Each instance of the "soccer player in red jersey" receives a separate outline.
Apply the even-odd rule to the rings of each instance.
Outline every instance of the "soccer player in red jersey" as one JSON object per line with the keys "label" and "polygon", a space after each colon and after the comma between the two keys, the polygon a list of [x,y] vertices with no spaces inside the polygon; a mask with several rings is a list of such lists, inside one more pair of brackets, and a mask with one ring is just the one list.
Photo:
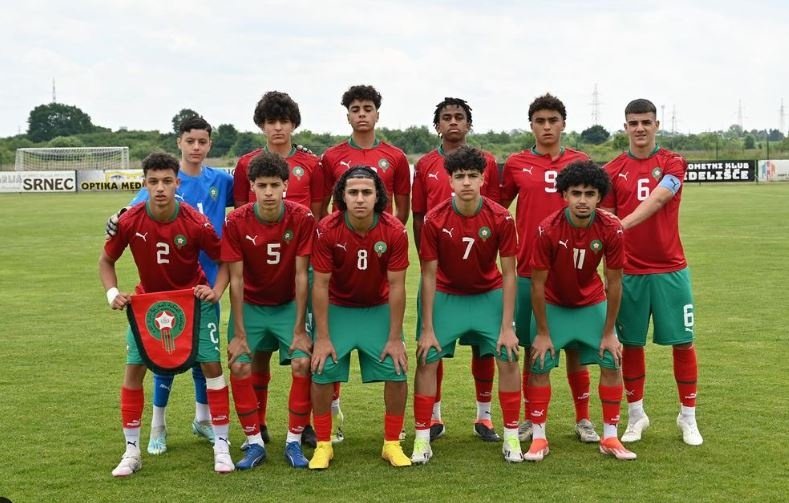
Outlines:
{"label": "soccer player in red jersey", "polygon": [[271,91],[264,94],[254,110],[254,122],[261,130],[266,138],[266,146],[248,153],[239,158],[234,173],[234,200],[237,208],[255,200],[255,191],[248,177],[248,164],[262,151],[274,152],[286,160],[290,171],[285,199],[301,204],[310,209],[318,219],[321,215],[324,185],[323,176],[318,157],[305,149],[292,144],[292,135],[301,122],[299,106],[286,92]]}
{"label": "soccer player in red jersey", "polygon": [[[141,281],[134,290],[138,294],[192,288],[201,300],[200,330],[197,361],[201,364],[206,379],[208,402],[215,439],[214,446],[214,470],[224,474],[235,469],[229,454],[228,431],[229,398],[220,363],[219,342],[215,337],[215,328],[218,322],[216,309],[212,303],[218,300],[198,262],[198,254],[202,249],[213,260],[219,260],[220,241],[209,220],[194,208],[176,201],[175,194],[180,181],[178,177],[179,161],[169,154],[155,153],[145,158],[142,163],[145,185],[149,193],[148,201],[138,204],[123,214],[118,223],[117,233],[107,240],[98,264],[100,277],[112,309],[123,310],[130,301],[131,295],[118,291],[115,264],[127,246],[131,249]],[[121,394],[121,410],[123,429],[126,440],[126,450],[119,464],[111,473],[115,476],[129,476],[141,468],[141,458],[139,446],[141,421],[144,400],[143,381],[146,371],[138,346],[129,330],[127,337],[127,362]]]}
{"label": "soccer player in red jersey", "polygon": [[[600,452],[624,460],[636,459],[636,455],[624,448],[616,435],[623,389],[622,373],[620,368],[622,346],[617,337],[615,323],[622,296],[622,269],[625,263],[624,232],[617,218],[596,209],[608,190],[610,182],[605,172],[591,161],[579,161],[569,164],[556,178],[557,189],[567,203],[567,207],[554,212],[539,224],[531,257],[533,322],[527,413],[533,424],[533,440],[524,458],[530,461],[541,461],[549,451],[545,428],[551,392],[549,371],[558,364],[558,351],[570,345],[575,345],[581,364],[600,364],[599,392],[603,410],[603,437],[599,447]],[[596,269],[604,257],[606,261],[606,289]]]}
{"label": "soccer player in red jersey", "polygon": [[607,164],[605,168],[612,180],[612,189],[601,205],[620,216],[625,231],[627,264],[624,271],[624,297],[617,321],[620,337],[624,345],[623,370],[628,406],[628,424],[622,442],[638,441],[650,423],[643,406],[645,374],[645,357],[644,352],[650,316],[654,327],[653,340],[656,344],[673,346],[673,365],[680,401],[680,412],[676,420],[686,445],[701,445],[703,441],[696,422],[695,411],[697,388],[697,359],[694,343],[694,308],[690,276],[679,233],[679,209],[687,163],[681,156],[656,145],[656,135],[659,128],[655,105],[647,99],[635,99],[625,107],[625,130],[629,138],[629,150]]}
{"label": "soccer player in red jersey", "polygon": [[[261,130],[266,138],[266,146],[255,150],[239,158],[234,173],[234,199],[237,208],[249,202],[254,202],[256,197],[253,185],[248,176],[248,164],[263,151],[276,153],[286,160],[289,166],[289,175],[287,181],[287,190],[284,194],[284,200],[298,203],[310,209],[317,220],[322,216],[324,183],[322,170],[317,156],[298,145],[292,144],[292,134],[302,121],[298,104],[285,92],[271,91],[264,94],[256,106],[254,113],[254,122]],[[259,412],[262,438],[266,442],[270,441],[266,421],[266,408],[270,378],[270,352],[259,355],[255,362],[256,370],[253,374],[255,388],[260,404]],[[303,432],[302,441],[309,446],[315,447],[315,435],[311,425],[307,424]],[[338,425],[334,436],[338,441],[342,439],[341,421],[337,420]],[[333,410],[337,418],[343,418],[338,399]],[[308,320],[311,313],[308,306]]]}
{"label": "soccer player in red jersey", "polygon": [[[518,424],[521,395],[518,362],[518,341],[513,328],[516,287],[515,257],[517,250],[517,240],[514,220],[507,210],[481,194],[487,162],[483,152],[468,146],[461,146],[443,160],[454,195],[440,203],[425,216],[420,245],[420,254],[422,261],[422,310],[418,338],[414,404],[416,431],[412,463],[427,463],[432,456],[430,441],[431,415],[435,399],[437,366],[442,357],[453,357],[456,342],[463,337],[476,346],[479,355],[495,357],[499,367],[499,397],[504,420],[504,445],[502,451],[507,462],[522,462],[523,458],[518,437]],[[500,273],[497,262],[500,255],[502,264]]]}
{"label": "soccer player in red jersey", "polygon": [[405,275],[408,264],[408,242],[406,229],[400,221],[386,212],[386,192],[381,179],[373,168],[365,166],[353,166],[340,176],[334,191],[334,198],[340,210],[324,218],[318,225],[314,242],[312,260],[315,276],[312,294],[316,330],[311,365],[313,374],[312,395],[314,422],[318,443],[308,467],[312,469],[327,469],[334,453],[330,439],[332,426],[331,403],[333,383],[348,380],[351,350],[357,349],[363,383],[384,381],[385,433],[382,457],[394,467],[411,465],[410,459],[403,453],[399,438],[404,422],[404,413],[407,394],[407,359],[402,331],[405,302]]}
{"label": "soccer player in red jersey", "polygon": [[[464,99],[447,97],[437,105],[434,113],[433,124],[441,140],[441,145],[418,160],[415,166],[411,200],[414,237],[418,251],[420,247],[420,237],[425,214],[442,202],[452,197],[453,193],[449,175],[444,167],[444,158],[466,143],[466,137],[472,126],[472,109]],[[480,438],[487,441],[499,441],[500,438],[493,428],[491,412],[492,389],[495,372],[495,362],[492,354],[485,357],[479,356],[479,347],[473,344],[471,369],[475,381],[477,414],[474,424],[474,433]],[[495,202],[499,203],[499,172],[496,160],[492,154],[482,151],[485,160],[484,181],[481,187],[482,196]],[[431,420],[430,433],[431,441],[437,439],[445,433],[445,427],[441,415],[441,387],[443,379],[443,361],[438,361],[435,402]],[[417,319],[417,327],[421,323]]]}
{"label": "soccer player in red jersey", "polygon": [[[575,161],[589,159],[585,153],[561,146],[561,136],[566,124],[566,110],[564,105],[557,97],[547,94],[537,98],[531,103],[528,111],[531,128],[535,138],[535,147],[509,156],[504,166],[501,193],[502,204],[508,208],[517,195],[516,218],[519,236],[518,271],[518,298],[516,304],[516,331],[521,345],[530,348],[530,329],[532,318],[530,254],[535,244],[535,238],[538,224],[550,214],[564,207],[565,203],[556,187],[556,177],[564,167]],[[598,442],[599,438],[589,417],[590,378],[588,369],[579,363],[578,353],[573,349],[566,349],[567,376],[575,407],[576,417],[575,435],[583,442]],[[520,441],[527,441],[531,436],[531,421],[526,417],[519,430]],[[527,395],[529,378],[529,361],[524,358],[522,381],[524,400]]]}
{"label": "soccer player in red jersey", "polygon": [[[411,184],[411,176],[408,161],[402,150],[376,137],[375,130],[382,98],[379,92],[374,87],[367,85],[356,85],[351,87],[343,94],[341,103],[347,110],[347,119],[352,128],[352,133],[349,139],[326,150],[321,157],[324,179],[324,208],[328,209],[334,186],[341,174],[354,165],[366,165],[374,168],[384,183],[389,201],[386,210],[394,215],[405,225],[409,215],[409,199]],[[394,201],[394,213],[392,206]]]}
{"label": "soccer player in red jersey", "polygon": [[266,371],[273,351],[279,351],[281,365],[291,364],[292,380],[288,403],[289,418],[284,457],[293,468],[306,468],[308,463],[301,450],[301,436],[310,414],[310,384],[309,361],[312,343],[307,333],[305,316],[308,294],[307,271],[316,221],[310,210],[302,205],[282,199],[288,185],[290,169],[287,162],[274,152],[262,152],[248,163],[248,177],[255,192],[255,201],[235,210],[228,215],[224,227],[221,258],[224,265],[216,288],[221,292],[227,286],[228,272],[231,289],[231,315],[228,328],[228,358],[231,370],[231,383],[237,413],[247,437],[245,457],[235,465],[240,469],[250,469],[265,460],[266,452],[259,424],[265,424],[259,413],[255,387],[259,388],[264,378],[260,370],[264,362]]}

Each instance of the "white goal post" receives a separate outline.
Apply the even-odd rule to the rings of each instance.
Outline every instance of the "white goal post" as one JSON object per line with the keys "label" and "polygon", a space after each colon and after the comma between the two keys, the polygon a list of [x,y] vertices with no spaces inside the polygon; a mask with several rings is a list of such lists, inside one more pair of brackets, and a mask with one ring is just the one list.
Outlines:
{"label": "white goal post", "polygon": [[20,148],[16,150],[15,171],[23,171],[104,170],[129,169],[129,147],[75,147],[73,148]]}

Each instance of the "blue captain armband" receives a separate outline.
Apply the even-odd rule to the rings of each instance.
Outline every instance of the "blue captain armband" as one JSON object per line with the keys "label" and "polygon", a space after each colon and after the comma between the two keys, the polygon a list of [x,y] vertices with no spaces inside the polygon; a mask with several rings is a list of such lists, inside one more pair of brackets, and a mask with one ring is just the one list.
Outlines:
{"label": "blue captain armband", "polygon": [[681,182],[678,178],[670,174],[666,174],[662,179],[658,186],[663,187],[669,190],[674,196],[678,192],[681,187]]}

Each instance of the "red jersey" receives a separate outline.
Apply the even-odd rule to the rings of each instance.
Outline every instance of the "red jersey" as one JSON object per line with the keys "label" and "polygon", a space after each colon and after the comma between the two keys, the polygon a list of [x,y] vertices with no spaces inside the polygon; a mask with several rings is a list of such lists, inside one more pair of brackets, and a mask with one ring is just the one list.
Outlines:
{"label": "red jersey", "polygon": [[329,288],[329,299],[332,304],[351,307],[369,307],[383,304],[388,301],[389,289],[387,271],[402,271],[408,267],[408,240],[406,230],[402,223],[393,216],[387,213],[375,214],[374,226],[363,236],[351,229],[346,221],[346,213],[337,211],[322,219],[317,228],[311,264],[316,272],[331,273]]}
{"label": "red jersey", "polygon": [[221,261],[226,262],[243,261],[244,293],[244,301],[251,304],[268,306],[285,304],[295,298],[296,257],[310,256],[312,249],[312,240],[316,222],[310,210],[299,204],[289,201],[283,201],[282,212],[278,221],[269,223],[259,219],[257,203],[249,203],[231,212],[227,217],[224,227],[221,251]]}
{"label": "red jersey", "polygon": [[590,226],[583,228],[576,227],[569,221],[568,209],[562,209],[549,216],[538,225],[534,247],[530,262],[532,269],[549,270],[545,291],[546,301],[551,304],[567,307],[580,307],[597,304],[606,299],[603,282],[596,270],[604,256],[608,267],[612,269],[622,269],[625,263],[624,240],[624,232],[618,219],[598,210],[594,215]]}
{"label": "red jersey", "polygon": [[[286,200],[296,202],[310,209],[312,202],[321,202],[323,198],[323,173],[319,165],[319,158],[313,154],[298,150],[294,147],[286,159],[290,169],[287,190],[284,196]],[[248,166],[251,160],[266,149],[260,148],[244,155],[238,160],[234,173],[233,193],[236,201],[256,202],[256,196],[248,177]]]}
{"label": "red jersey", "polygon": [[377,140],[374,146],[369,149],[361,149],[350,139],[326,150],[321,157],[321,162],[324,178],[324,197],[332,196],[334,186],[341,175],[351,167],[357,165],[365,165],[374,168],[381,178],[386,189],[388,198],[387,211],[392,212],[393,195],[409,195],[411,187],[410,167],[403,151],[387,142]]}
{"label": "red jersey", "polygon": [[[444,167],[444,154],[442,146],[419,158],[415,166],[411,200],[411,209],[414,214],[424,214],[439,204],[454,195],[449,182],[449,175]],[[484,175],[484,182],[481,188],[482,195],[498,203],[500,202],[499,195],[499,179],[498,166],[495,158],[492,154],[482,151],[486,161]]]}
{"label": "red jersey", "polygon": [[135,293],[149,293],[190,288],[202,284],[209,284],[198,262],[199,251],[203,250],[214,261],[219,260],[220,250],[220,241],[213,227],[207,217],[187,204],[181,204],[176,201],[176,209],[173,218],[167,222],[161,222],[154,220],[148,211],[147,202],[139,203],[123,214],[118,225],[118,232],[105,243],[104,251],[113,260],[119,259],[127,246],[130,248],[140,277],[140,282],[135,289]]}
{"label": "red jersey", "polygon": [[454,197],[442,202],[426,215],[422,231],[420,247],[420,255],[423,261],[437,260],[436,289],[441,292],[458,295],[472,295],[484,293],[502,287],[503,281],[497,262],[497,257],[514,257],[517,252],[517,240],[514,220],[508,211],[497,203],[485,198],[480,199],[480,206],[476,214],[469,217],[461,215],[456,209]]}
{"label": "red jersey", "polygon": [[[627,257],[626,274],[638,275],[673,272],[687,267],[679,231],[679,213],[682,191],[681,185],[679,191],[654,215],[640,224],[627,230],[626,251]],[[611,179],[611,189],[599,206],[606,208],[612,208],[619,218],[624,218],[635,210],[642,201],[646,200],[665,175],[673,175],[682,183],[688,164],[680,155],[662,148],[657,148],[647,159],[638,159],[627,153],[622,154],[604,166]]]}
{"label": "red jersey", "polygon": [[522,277],[531,277],[529,259],[539,223],[552,213],[565,207],[565,202],[556,187],[556,178],[559,172],[572,162],[590,159],[585,153],[567,148],[562,148],[559,156],[554,160],[547,154],[540,154],[533,148],[510,156],[505,163],[502,176],[501,199],[504,202],[512,201],[517,195],[516,216],[520,247],[517,258],[518,275]]}

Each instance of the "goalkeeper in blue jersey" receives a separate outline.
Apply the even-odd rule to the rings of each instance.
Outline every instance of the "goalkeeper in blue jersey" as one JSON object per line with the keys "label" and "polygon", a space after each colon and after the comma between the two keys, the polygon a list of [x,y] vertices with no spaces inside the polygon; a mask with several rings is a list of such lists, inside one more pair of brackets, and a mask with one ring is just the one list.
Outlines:
{"label": "goalkeeper in blue jersey", "polygon": [[[176,191],[175,198],[192,206],[208,217],[217,233],[221,234],[225,217],[226,207],[233,207],[233,177],[223,170],[202,165],[211,148],[211,138],[212,128],[206,120],[199,116],[193,116],[184,120],[179,127],[177,142],[178,147],[181,152],[180,169],[178,173],[180,184]],[[153,412],[148,452],[155,455],[164,453],[167,449],[166,439],[167,433],[165,412],[173,382],[174,375],[154,375]],[[205,438],[213,444],[214,438],[209,412],[205,378],[198,364],[192,370],[195,387],[196,414],[191,427],[194,433]],[[211,285],[214,285],[218,270],[217,264],[201,251],[199,258],[199,262]],[[119,217],[128,207],[109,217],[106,229],[108,236],[115,234]],[[129,207],[148,199],[148,191],[142,188],[130,203]],[[219,345],[219,331],[217,326],[211,338]]]}

